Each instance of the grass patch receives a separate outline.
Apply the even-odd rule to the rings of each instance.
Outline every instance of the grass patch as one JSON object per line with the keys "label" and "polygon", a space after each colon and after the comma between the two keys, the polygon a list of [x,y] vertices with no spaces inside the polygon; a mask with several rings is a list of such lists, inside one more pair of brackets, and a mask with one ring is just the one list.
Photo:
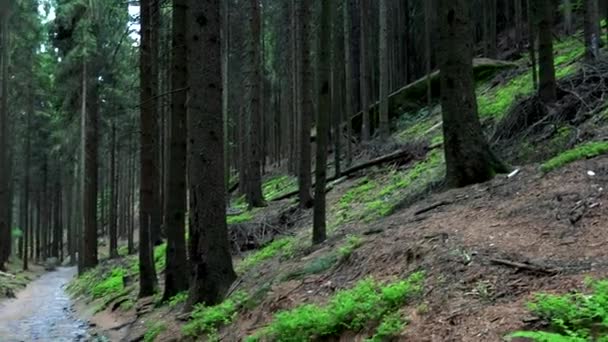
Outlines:
{"label": "grass patch", "polygon": [[533,301],[528,304],[530,311],[542,319],[550,323],[550,331],[521,331],[513,333],[508,337],[523,337],[538,341],[554,342],[559,341],[569,342],[598,341],[608,341],[608,280],[596,281],[587,279],[587,287],[591,290],[587,294],[579,292],[570,293],[562,295],[544,294],[538,294]]}
{"label": "grass patch", "polygon": [[565,165],[582,159],[591,158],[608,153],[608,142],[590,142],[564,152],[549,160],[541,165],[541,171],[546,173],[559,168]]}
{"label": "grass patch", "polygon": [[247,300],[247,295],[243,292],[237,292],[218,305],[212,306],[197,305],[191,314],[191,321],[184,325],[182,330],[184,334],[189,337],[197,337],[205,335],[209,341],[219,341],[218,330],[221,326],[231,323],[236,316],[239,310]]}
{"label": "grass patch", "polygon": [[366,342],[381,342],[389,340],[394,337],[398,336],[406,327],[406,323],[399,312],[395,312],[385,316],[382,320],[379,326],[377,327],[376,332],[371,338],[366,340]]}
{"label": "grass patch", "polygon": [[175,307],[180,304],[185,303],[188,297],[188,293],[187,291],[183,291],[178,293],[174,296],[170,298],[168,303],[171,308]]}
{"label": "grass patch", "polygon": [[154,257],[156,270],[157,272],[161,272],[165,270],[166,266],[166,255],[167,243],[164,243],[154,248]]}
{"label": "grass patch", "polygon": [[153,342],[160,334],[166,330],[166,326],[162,323],[153,323],[148,325],[148,328],[144,336],[144,342]]}
{"label": "grass patch", "polygon": [[335,265],[338,260],[337,255],[332,253],[328,255],[322,256],[313,260],[309,262],[301,268],[291,272],[286,275],[282,280],[286,280],[301,279],[307,276],[322,273],[326,271]]}
{"label": "grass patch", "polygon": [[304,304],[290,310],[277,313],[270,324],[255,335],[250,337],[247,341],[265,340],[302,342],[320,339],[331,336],[335,336],[347,330],[358,331],[372,324],[382,322],[388,316],[398,311],[407,301],[421,292],[424,278],[424,272],[416,272],[406,279],[391,284],[383,285],[370,278],[360,281],[351,289],[338,291],[329,301],[326,305]]}
{"label": "grass patch", "polygon": [[241,261],[237,268],[237,272],[242,272],[263,262],[274,257],[279,256],[290,257],[295,251],[295,238],[291,237],[287,237],[279,239],[273,241],[261,249],[250,254]]}

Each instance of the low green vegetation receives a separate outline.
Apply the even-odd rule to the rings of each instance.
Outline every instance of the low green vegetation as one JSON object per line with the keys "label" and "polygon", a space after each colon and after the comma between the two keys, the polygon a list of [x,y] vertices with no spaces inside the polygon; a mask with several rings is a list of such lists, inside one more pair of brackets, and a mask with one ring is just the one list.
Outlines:
{"label": "low green vegetation", "polygon": [[187,291],[183,291],[170,298],[168,303],[170,307],[175,307],[183,303],[185,303],[188,297],[188,293]]}
{"label": "low green vegetation", "polygon": [[269,325],[261,330],[255,335],[248,338],[248,341],[269,340],[291,342],[303,342],[338,335],[347,330],[358,331],[376,324],[382,325],[386,320],[382,333],[395,334],[396,323],[388,321],[391,315],[398,311],[407,301],[420,294],[423,286],[424,278],[424,272],[416,272],[404,280],[384,285],[370,278],[365,279],[359,282],[351,289],[338,291],[329,301],[326,305],[304,304],[290,310],[277,313]]}
{"label": "low green vegetation", "polygon": [[163,332],[166,330],[166,326],[164,324],[160,323],[156,323],[148,324],[148,328],[144,336],[144,342],[151,342],[155,341],[158,336]]}
{"label": "low green vegetation", "polygon": [[549,160],[541,165],[541,171],[546,173],[559,168],[565,165],[582,159],[591,158],[608,153],[608,142],[589,142],[561,153],[555,157]]}
{"label": "low green vegetation", "polygon": [[166,255],[167,243],[164,243],[154,248],[154,258],[156,270],[159,273],[164,271],[166,267]]}
{"label": "low green vegetation", "polygon": [[392,214],[396,205],[400,203],[407,194],[413,194],[425,188],[428,184],[441,178],[443,174],[443,154],[440,149],[435,149],[429,153],[425,159],[416,163],[409,168],[401,170],[394,169],[376,176],[368,176],[361,180],[340,198],[331,227],[335,227],[345,223],[361,220],[367,222]]}
{"label": "low green vegetation", "polygon": [[305,277],[310,275],[319,274],[324,272],[331,268],[338,261],[338,257],[334,253],[330,253],[330,254],[319,257],[312,260],[307,263],[302,267],[288,273],[281,280],[286,280],[301,279]]}
{"label": "low green vegetation", "polygon": [[239,273],[258,265],[263,262],[276,256],[287,257],[291,256],[295,251],[295,237],[285,237],[273,241],[264,247],[248,255],[238,264],[236,268]]}
{"label": "low green vegetation", "polygon": [[247,300],[247,294],[243,292],[237,292],[218,305],[212,306],[197,305],[191,314],[191,319],[183,328],[183,332],[185,336],[192,337],[206,336],[209,341],[219,341],[218,330],[220,327],[231,323],[240,309]]}
{"label": "low green vegetation", "polygon": [[250,211],[244,211],[237,215],[231,215],[227,216],[227,223],[230,224],[239,224],[251,221],[254,217],[252,212]]}
{"label": "low green vegetation", "polygon": [[267,201],[272,201],[277,198],[284,194],[297,190],[297,179],[294,177],[285,175],[274,177],[269,179],[263,183],[262,190],[264,197]]}
{"label": "low green vegetation", "polygon": [[360,237],[352,235],[347,237],[346,243],[343,245],[338,249],[338,253],[340,260],[344,260],[349,258],[356,249],[360,247],[363,243],[363,241]]}
{"label": "low green vegetation", "polygon": [[[512,78],[505,83],[498,86],[487,89],[487,84],[483,84],[478,88],[477,93],[479,112],[479,116],[483,119],[490,118],[501,119],[515,102],[522,97],[531,95],[534,92],[531,72],[526,72]],[[574,63],[584,55],[584,47],[580,39],[576,37],[569,37],[569,38],[555,44],[555,57],[554,61],[556,68],[556,76],[558,79],[563,78],[574,73],[579,67]],[[527,63],[527,57],[524,57],[525,62]]]}
{"label": "low green vegetation", "polygon": [[399,312],[395,312],[385,316],[376,330],[376,333],[371,338],[366,340],[366,342],[381,342],[389,340],[389,339],[397,336],[406,328],[406,323]]}
{"label": "low green vegetation", "polygon": [[549,331],[522,331],[511,334],[510,338],[519,337],[531,339],[538,342],[584,342],[589,341],[608,342],[608,280],[597,281],[588,279],[587,284],[590,290],[588,293],[576,292],[561,295],[547,294],[538,294],[533,301],[528,304],[530,311],[545,321],[549,322],[550,326]]}

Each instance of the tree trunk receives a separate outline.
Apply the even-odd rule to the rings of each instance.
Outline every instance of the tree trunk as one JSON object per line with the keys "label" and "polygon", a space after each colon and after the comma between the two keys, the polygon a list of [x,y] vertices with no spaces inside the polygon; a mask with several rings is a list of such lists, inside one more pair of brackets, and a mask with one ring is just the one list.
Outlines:
{"label": "tree trunk", "polygon": [[388,0],[379,0],[379,19],[380,23],[379,28],[379,55],[380,77],[380,119],[379,130],[381,139],[386,140],[390,134],[390,130],[388,100],[388,96],[390,91],[389,87],[389,69],[388,46],[389,35],[388,28]]}
{"label": "tree trunk", "polygon": [[[8,73],[9,43],[8,23],[9,19],[9,9],[5,0],[0,8],[0,165],[8,165],[9,160],[8,155],[9,146],[8,133],[8,97],[9,93],[8,88]],[[11,228],[9,219],[10,215],[10,175],[7,167],[0,167],[0,270],[4,270],[4,265],[8,258],[11,252]]]}
{"label": "tree trunk", "polygon": [[[79,271],[79,274],[96,266],[98,262],[97,250],[98,246],[97,239],[97,179],[98,175],[97,154],[97,108],[96,101],[97,91],[96,78],[90,77],[94,84],[89,84],[89,77],[87,61],[83,62],[82,83],[82,104],[83,126],[83,165],[82,169],[83,173],[83,184],[82,189],[83,202],[82,218],[83,222],[82,226],[84,230],[82,252],[81,250],[82,266]],[[46,251],[43,258],[48,255],[48,238],[42,248]],[[44,229],[46,235],[50,229]],[[46,224],[46,228],[50,226]]]}
{"label": "tree trunk", "polygon": [[187,40],[188,50],[188,68],[190,91],[188,106],[188,121],[190,205],[190,255],[192,266],[192,276],[186,310],[191,309],[196,302],[211,305],[221,302],[236,277],[233,269],[226,222],[226,207],[224,183],[224,148],[223,139],[221,72],[221,43],[220,32],[221,26],[220,5],[219,1],[209,1],[189,0]]}
{"label": "tree trunk", "polygon": [[313,108],[311,95],[312,87],[310,52],[310,37],[311,25],[310,20],[311,4],[305,1],[300,1],[298,7],[298,35],[299,47],[298,51],[300,60],[299,65],[299,82],[300,86],[299,91],[300,108],[299,141],[299,165],[298,180],[300,208],[310,208],[313,204],[311,192],[310,191],[312,183],[311,168],[311,143],[310,139],[312,122]]}
{"label": "tree trunk", "polygon": [[259,0],[247,0],[249,4],[249,28],[250,37],[248,47],[248,56],[247,63],[249,69],[247,75],[247,91],[248,107],[247,138],[246,151],[248,163],[246,182],[246,195],[249,207],[262,207],[266,205],[262,192],[261,181],[261,165],[262,157],[261,153],[262,127],[261,102],[261,85],[263,81],[261,74],[262,65],[260,56],[261,46],[261,17]]}
{"label": "tree trunk", "polygon": [[369,22],[369,14],[370,0],[360,0],[360,89],[362,117],[361,138],[364,141],[369,141],[371,133],[370,120],[370,78],[368,52],[368,31],[370,26]]}
{"label": "tree trunk", "polygon": [[352,129],[352,121],[350,118],[355,114],[353,108],[353,66],[351,34],[352,22],[352,18],[350,8],[350,0],[344,0],[343,8],[344,18],[344,25],[343,29],[344,33],[344,45],[345,89],[345,106],[347,130],[347,151],[346,162],[347,166],[352,165],[352,143],[351,139],[353,134]]}
{"label": "tree trunk", "polygon": [[572,1],[570,0],[563,0],[564,23],[564,27],[566,35],[570,35],[574,33],[574,30],[572,14]]}
{"label": "tree trunk", "polygon": [[140,131],[140,215],[139,244],[140,298],[151,296],[156,292],[157,279],[153,255],[153,250],[154,218],[156,207],[155,183],[157,176],[155,161],[155,140],[157,135],[154,102],[152,97],[154,83],[152,79],[153,75],[152,34],[151,10],[152,0],[141,0],[140,4],[141,8],[141,16],[140,80],[141,84]]}
{"label": "tree trunk", "polygon": [[109,254],[110,258],[114,258],[118,257],[117,246],[118,242],[117,219],[118,196],[117,192],[118,188],[116,165],[116,153],[117,148],[116,139],[116,125],[112,123],[111,131],[110,154],[110,177],[108,182],[110,190],[109,223],[108,221],[109,237]]}
{"label": "tree trunk", "polygon": [[[340,1],[332,1],[332,11],[335,15],[332,23],[331,34],[332,45],[331,56],[331,100],[332,98],[331,110],[334,150],[334,167],[336,177],[340,177],[341,172],[342,142],[342,123],[344,120],[344,99],[344,91],[343,87],[344,81],[344,69],[343,65],[344,49],[344,40],[341,35],[343,28],[342,22],[344,19],[339,9]],[[341,5],[346,6],[346,2]]]}
{"label": "tree trunk", "polygon": [[552,32],[553,20],[553,4],[552,0],[540,0],[534,1],[535,17],[538,18],[539,54],[539,94],[542,101],[548,105],[556,101],[556,83],[553,53],[553,36]]}
{"label": "tree trunk", "polygon": [[330,43],[331,31],[330,27],[331,19],[331,0],[322,0],[322,8],[320,30],[320,40],[318,64],[318,80],[319,102],[317,120],[317,141],[315,181],[315,192],[313,222],[313,235],[312,240],[313,244],[319,244],[325,241],[327,237],[326,228],[326,191],[325,191],[327,180],[327,151],[331,111],[330,77]]}
{"label": "tree trunk", "polygon": [[504,165],[494,156],[483,134],[478,117],[472,63],[472,44],[468,0],[439,0],[440,51],[441,87],[441,100],[443,117],[444,140],[446,164],[446,180],[449,186],[460,187],[489,180],[498,172],[506,171]]}
{"label": "tree trunk", "polygon": [[[166,207],[164,221],[167,237],[167,243],[164,300],[167,300],[179,293],[188,289],[188,273],[189,269],[187,259],[185,233],[187,198],[186,194],[187,146],[187,136],[188,128],[186,123],[187,117],[186,105],[187,95],[186,91],[174,92],[171,96],[171,107],[170,132],[169,136],[170,146],[167,157],[168,163],[166,182]],[[185,89],[188,85],[188,80],[186,34],[187,0],[173,0],[173,10],[171,74],[171,85],[177,89]]]}
{"label": "tree trunk", "polygon": [[599,55],[600,40],[601,40],[600,30],[599,13],[598,0],[584,0],[584,27],[585,49],[585,59],[589,62],[594,61]]}

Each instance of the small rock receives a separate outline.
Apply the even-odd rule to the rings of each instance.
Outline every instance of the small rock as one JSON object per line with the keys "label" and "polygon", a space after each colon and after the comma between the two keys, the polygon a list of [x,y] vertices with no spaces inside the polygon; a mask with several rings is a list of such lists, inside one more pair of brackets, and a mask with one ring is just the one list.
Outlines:
{"label": "small rock", "polygon": [[588,176],[592,177],[596,175],[597,174],[593,171],[589,170],[590,171],[587,171]]}

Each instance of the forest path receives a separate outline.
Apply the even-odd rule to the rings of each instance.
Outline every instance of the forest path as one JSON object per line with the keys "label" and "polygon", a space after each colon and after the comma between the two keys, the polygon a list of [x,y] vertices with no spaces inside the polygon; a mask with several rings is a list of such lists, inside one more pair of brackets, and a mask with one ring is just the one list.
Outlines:
{"label": "forest path", "polygon": [[37,341],[45,342],[49,341],[60,342],[85,341],[88,337],[86,323],[76,318],[71,308],[71,301],[65,290],[65,286],[76,274],[76,268],[58,268],[57,271],[47,273],[31,283],[24,290],[17,294],[17,298],[0,302],[0,341],[4,342]]}

